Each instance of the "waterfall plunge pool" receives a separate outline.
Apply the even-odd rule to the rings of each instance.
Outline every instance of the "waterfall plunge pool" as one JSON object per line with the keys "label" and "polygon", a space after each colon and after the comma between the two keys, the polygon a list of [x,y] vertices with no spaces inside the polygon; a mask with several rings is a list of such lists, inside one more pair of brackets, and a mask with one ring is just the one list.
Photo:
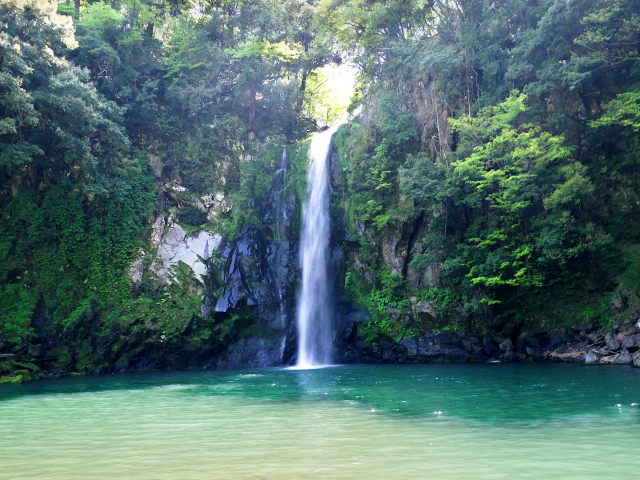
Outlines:
{"label": "waterfall plunge pool", "polygon": [[632,479],[640,470],[640,370],[627,367],[588,367],[577,365],[506,364],[502,365],[457,364],[451,365],[403,365],[341,366],[311,370],[274,369],[231,371],[148,373],[61,379],[0,387],[0,479],[168,479],[257,478],[280,479],[318,478],[523,479]]}

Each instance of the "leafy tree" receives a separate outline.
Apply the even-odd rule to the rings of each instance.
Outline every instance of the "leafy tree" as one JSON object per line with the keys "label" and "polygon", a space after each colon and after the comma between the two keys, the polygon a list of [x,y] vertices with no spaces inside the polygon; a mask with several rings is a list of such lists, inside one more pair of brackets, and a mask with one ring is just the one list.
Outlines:
{"label": "leafy tree", "polygon": [[431,0],[372,0],[368,1],[358,0],[332,1],[321,1],[317,20],[324,28],[333,32],[342,46],[367,75],[372,78],[379,72],[378,68],[392,59],[392,46],[415,36],[422,34],[425,21],[431,14]]}
{"label": "leafy tree", "polygon": [[15,308],[16,314],[3,316],[7,320],[3,327],[12,343],[26,341],[33,330],[30,324],[37,304],[41,315],[51,315],[53,321],[49,328],[53,331],[82,314],[92,303],[126,295],[128,284],[125,269],[131,260],[136,240],[143,231],[153,193],[148,167],[142,169],[139,161],[128,157],[129,142],[120,124],[122,109],[99,93],[91,82],[89,71],[75,66],[65,58],[68,46],[75,46],[70,19],[55,13],[56,2],[28,2],[12,1],[3,3],[0,12],[5,28],[3,32],[1,73],[5,86],[3,110],[5,120],[0,141],[0,187],[6,193],[0,201],[3,217],[0,233],[3,254],[0,260],[0,275],[7,308]]}
{"label": "leafy tree", "polygon": [[580,65],[595,68],[639,61],[638,49],[640,42],[638,35],[640,28],[640,6],[635,2],[628,0],[614,0],[605,2],[601,1],[592,2],[580,22],[584,27],[584,31],[573,40],[576,46],[582,47],[581,51],[574,52],[576,62]]}
{"label": "leafy tree", "polygon": [[[470,227],[466,235],[466,243],[475,245],[476,253],[471,261],[468,275],[472,284],[489,287],[508,286],[541,286],[549,281],[539,263],[538,254],[548,251],[548,246],[543,247],[536,226],[547,215],[562,212],[562,216],[574,219],[579,215],[580,206],[593,191],[593,187],[587,176],[585,167],[571,159],[571,149],[565,146],[562,136],[554,136],[531,125],[512,126],[518,114],[525,111],[525,96],[512,94],[508,99],[491,110],[483,111],[476,117],[450,121],[460,135],[462,143],[476,143],[478,128],[495,136],[482,138],[481,145],[475,147],[469,156],[452,164],[463,184],[461,189],[466,193],[463,201],[471,210],[481,208],[483,212]],[[565,239],[567,231],[544,232],[546,238],[555,235]],[[564,250],[572,247],[561,243]],[[547,253],[546,261],[552,260]],[[580,251],[573,251],[574,256]]]}

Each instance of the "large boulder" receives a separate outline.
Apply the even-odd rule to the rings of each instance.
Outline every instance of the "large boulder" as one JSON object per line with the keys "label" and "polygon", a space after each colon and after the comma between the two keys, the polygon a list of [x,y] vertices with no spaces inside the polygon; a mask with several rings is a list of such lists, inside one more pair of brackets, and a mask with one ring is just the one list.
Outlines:
{"label": "large boulder", "polygon": [[634,336],[630,335],[626,335],[622,340],[622,348],[626,349],[631,352],[635,352],[637,350],[639,346],[637,340]]}
{"label": "large boulder", "polygon": [[588,364],[595,364],[599,363],[601,356],[601,355],[598,349],[591,349],[587,354],[585,358],[585,363]]}
{"label": "large boulder", "polygon": [[506,339],[499,344],[499,349],[503,352],[505,352],[513,350],[513,343],[511,339]]}
{"label": "large boulder", "polygon": [[620,349],[621,347],[621,343],[617,336],[611,333],[607,333],[605,336],[605,345],[608,350],[612,351],[616,351]]}
{"label": "large boulder", "polygon": [[620,353],[620,354],[616,356],[612,363],[614,364],[621,365],[629,365],[633,363],[633,359],[630,353],[625,349]]}

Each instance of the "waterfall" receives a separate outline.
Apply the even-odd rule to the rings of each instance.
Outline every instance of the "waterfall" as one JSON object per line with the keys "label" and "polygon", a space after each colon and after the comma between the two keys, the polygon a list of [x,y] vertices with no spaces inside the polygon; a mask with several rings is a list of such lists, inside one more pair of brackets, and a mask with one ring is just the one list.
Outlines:
{"label": "waterfall", "polygon": [[317,134],[312,138],[309,151],[310,170],[309,168],[307,197],[303,209],[303,221],[300,248],[300,258],[302,270],[302,287],[297,310],[298,345],[297,368],[310,368],[329,364],[331,360],[332,338],[332,308],[330,296],[329,273],[329,247],[330,227],[329,200],[330,194],[328,160],[332,137],[338,127],[336,126]]}

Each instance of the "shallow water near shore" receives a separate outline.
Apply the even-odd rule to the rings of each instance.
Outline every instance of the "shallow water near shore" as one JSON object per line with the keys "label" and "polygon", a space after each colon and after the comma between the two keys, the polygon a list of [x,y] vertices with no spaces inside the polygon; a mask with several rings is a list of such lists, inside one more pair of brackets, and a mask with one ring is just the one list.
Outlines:
{"label": "shallow water near shore", "polygon": [[202,372],[162,372],[75,378],[0,386],[0,479],[81,479],[124,478],[132,479],[295,478],[564,479],[635,479],[640,468],[640,370],[627,367],[590,367],[575,365],[506,364],[494,365],[455,364],[451,365],[406,365],[340,366],[310,370],[275,369]]}

